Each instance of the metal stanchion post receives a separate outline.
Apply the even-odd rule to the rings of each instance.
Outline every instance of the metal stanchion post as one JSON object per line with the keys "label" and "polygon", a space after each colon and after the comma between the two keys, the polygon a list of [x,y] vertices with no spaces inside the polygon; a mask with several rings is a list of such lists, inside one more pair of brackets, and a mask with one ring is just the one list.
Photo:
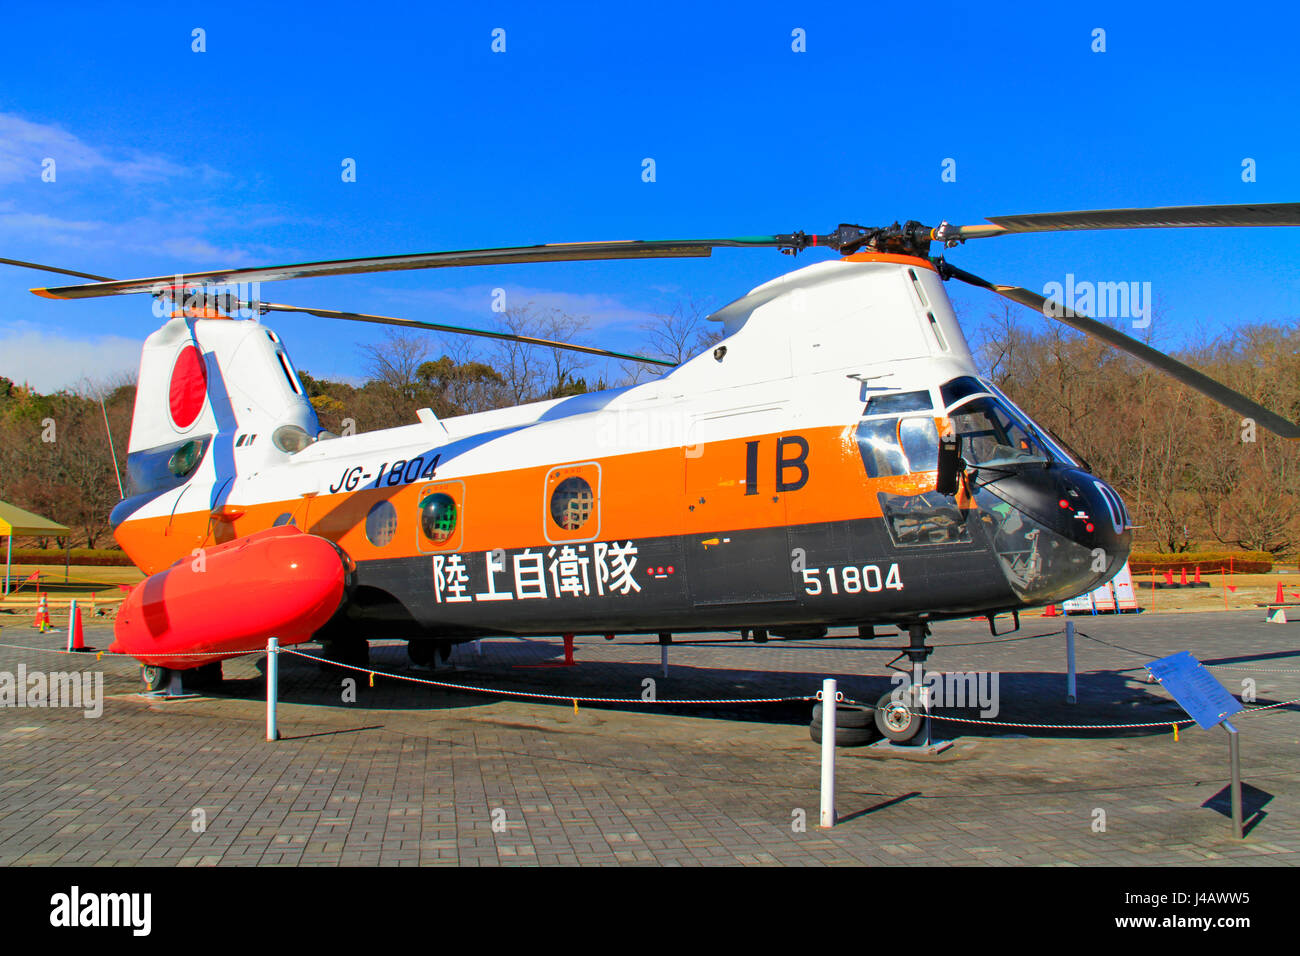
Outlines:
{"label": "metal stanchion post", "polygon": [[1067,621],[1065,627],[1067,650],[1068,673],[1067,682],[1067,703],[1072,704],[1076,703],[1075,634],[1075,626],[1073,621]]}
{"label": "metal stanchion post", "polygon": [[1231,772],[1231,807],[1232,829],[1234,837],[1240,840],[1243,836],[1243,830],[1239,744],[1239,734],[1235,727],[1228,721],[1224,720],[1223,725],[1229,736],[1229,741]]}
{"label": "metal stanchion post", "polygon": [[266,741],[275,741],[279,739],[276,717],[276,708],[278,692],[278,638],[269,638],[267,646],[266,684],[267,705],[266,720]]}
{"label": "metal stanchion post", "polygon": [[824,679],[822,693],[822,742],[820,827],[829,828],[835,826],[834,783],[836,730],[836,709],[837,685],[835,679]]}

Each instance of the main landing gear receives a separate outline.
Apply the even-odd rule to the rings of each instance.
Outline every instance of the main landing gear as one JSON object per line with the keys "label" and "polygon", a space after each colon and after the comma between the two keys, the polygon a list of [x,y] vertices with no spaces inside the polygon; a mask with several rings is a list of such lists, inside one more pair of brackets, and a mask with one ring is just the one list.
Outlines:
{"label": "main landing gear", "polygon": [[155,665],[146,665],[141,667],[141,676],[145,692],[153,694],[163,693],[163,696],[176,697],[186,694],[187,689],[210,689],[219,686],[223,680],[222,661],[217,661],[198,667],[181,671]]}
{"label": "main landing gear", "polygon": [[408,655],[412,663],[417,666],[437,667],[440,661],[445,664],[449,659],[452,651],[452,645],[450,641],[428,640],[410,640],[407,647]]}

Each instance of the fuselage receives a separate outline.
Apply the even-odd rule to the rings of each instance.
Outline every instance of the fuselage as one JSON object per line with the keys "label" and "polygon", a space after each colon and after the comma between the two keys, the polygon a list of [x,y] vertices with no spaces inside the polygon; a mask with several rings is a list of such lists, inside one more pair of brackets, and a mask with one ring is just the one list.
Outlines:
{"label": "fuselage", "polygon": [[[1130,525],[1119,497],[978,374],[938,276],[926,259],[861,254],[799,270],[765,284],[716,314],[726,333],[721,343],[660,378],[632,387],[441,420],[429,413],[401,428],[314,440],[318,427],[286,360],[281,394],[266,400],[237,398],[171,436],[132,438],[137,490],[114,514],[116,539],[143,571],[156,573],[202,549],[285,523],[335,543],[355,565],[341,616],[370,634],[455,639],[491,634],[626,632],[763,627],[795,634],[835,625],[923,621],[1042,605],[1082,593],[1109,579],[1128,557]],[[208,363],[207,389],[240,378],[233,366],[252,345],[204,348],[214,319],[188,324]],[[951,424],[960,435],[967,474],[956,496],[936,489],[938,434]],[[188,442],[198,442],[191,471],[164,468]],[[310,436],[300,449],[277,430],[287,425]],[[257,347],[283,353],[277,338],[261,336]]]}

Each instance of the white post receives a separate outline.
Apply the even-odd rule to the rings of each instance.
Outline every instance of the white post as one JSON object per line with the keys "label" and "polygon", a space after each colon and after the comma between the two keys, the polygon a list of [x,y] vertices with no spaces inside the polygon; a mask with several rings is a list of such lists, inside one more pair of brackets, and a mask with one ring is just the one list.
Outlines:
{"label": "white post", "polygon": [[279,739],[276,717],[276,708],[278,689],[278,638],[269,638],[267,646],[266,688],[267,701],[266,724],[266,741],[275,741]]}
{"label": "white post", "polygon": [[11,586],[10,580],[11,576],[12,550],[12,540],[13,536],[12,533],[7,536],[7,553],[4,592],[5,596],[9,594]]}
{"label": "white post", "polygon": [[663,677],[668,678],[668,644],[661,644],[661,660]]}
{"label": "white post", "polygon": [[829,828],[835,826],[834,783],[836,727],[836,681],[832,679],[824,679],[822,693],[822,746],[820,827]]}
{"label": "white post", "polygon": [[77,610],[76,599],[70,601],[68,625],[66,639],[66,650],[70,652],[73,650],[74,628]]}
{"label": "white post", "polygon": [[1073,621],[1067,621],[1065,629],[1066,635],[1068,668],[1067,685],[1067,703],[1076,704],[1075,636],[1075,626]]}
{"label": "white post", "polygon": [[1239,735],[1235,727],[1225,719],[1222,724],[1229,735],[1231,783],[1230,802],[1233,836],[1237,839],[1243,839],[1243,824],[1239,746]]}

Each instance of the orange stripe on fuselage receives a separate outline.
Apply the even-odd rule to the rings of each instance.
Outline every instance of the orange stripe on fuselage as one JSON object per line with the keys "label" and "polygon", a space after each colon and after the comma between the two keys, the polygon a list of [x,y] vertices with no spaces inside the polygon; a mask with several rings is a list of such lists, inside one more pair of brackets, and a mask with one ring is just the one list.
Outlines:
{"label": "orange stripe on fuselage", "polygon": [[[876,493],[913,494],[933,488],[934,473],[868,479],[853,434],[853,425],[801,429],[707,443],[690,450],[674,447],[601,458],[599,531],[591,541],[709,533],[881,516]],[[421,533],[418,506],[423,488],[446,481],[465,483],[459,518],[462,532],[453,550],[465,552],[551,547],[544,534],[549,515],[546,480],[556,461],[508,471],[417,480],[408,484],[258,504],[229,503],[243,512],[231,520],[215,520],[205,511],[123,521],[114,532],[117,540],[141,569],[151,574],[190,554],[196,548],[224,542],[271,526],[279,516],[289,512],[298,527],[336,542],[358,562],[439,552]],[[798,490],[777,491],[777,438],[797,435],[808,441],[808,481]],[[366,513],[380,500],[391,500],[398,514],[397,532],[388,546],[376,547],[365,536]],[[747,443],[758,441],[756,494],[747,494]],[[797,482],[801,471],[789,465],[783,475],[788,483]],[[576,540],[551,526],[553,539]],[[787,449],[786,459],[797,457],[797,446]]]}

